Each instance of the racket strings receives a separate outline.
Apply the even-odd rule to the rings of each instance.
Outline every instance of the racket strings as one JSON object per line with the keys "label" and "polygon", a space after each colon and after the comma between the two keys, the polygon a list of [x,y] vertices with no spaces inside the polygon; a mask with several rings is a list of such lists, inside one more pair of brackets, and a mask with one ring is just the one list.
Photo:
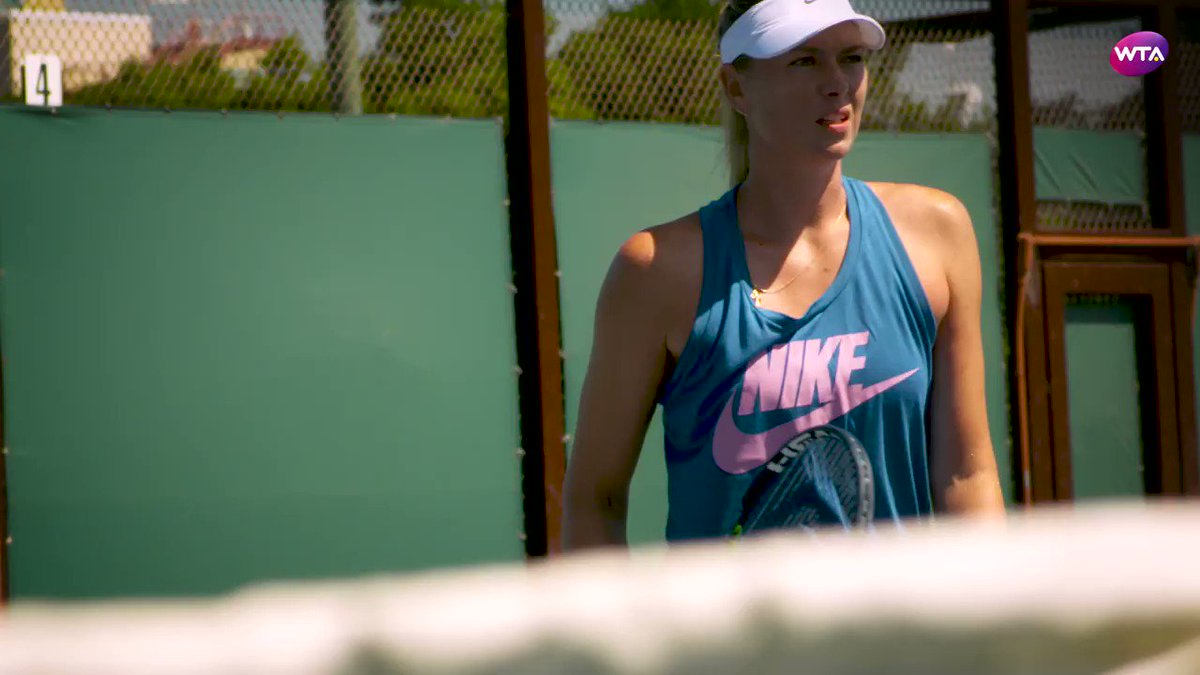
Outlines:
{"label": "racket strings", "polygon": [[[811,509],[801,507],[785,502],[791,502],[799,488],[809,478],[818,484],[817,491],[824,499],[829,500],[830,480],[816,480],[828,477],[827,462],[816,461],[817,458],[828,458],[842,443],[835,435],[811,439],[797,452],[798,456],[789,463],[783,474],[778,477],[747,524],[746,529],[755,529],[761,522],[763,526],[783,525],[791,526],[803,519]],[[787,507],[781,519],[775,516],[782,507]],[[840,504],[834,488],[833,502]]]}
{"label": "racket strings", "polygon": [[832,510],[835,520],[845,528],[853,525],[850,514],[853,510],[853,502],[857,501],[856,489],[845,489],[851,486],[858,487],[857,473],[857,464],[851,454],[849,447],[839,439],[835,441],[831,438],[832,449],[828,445],[821,448],[822,452],[811,461],[811,475],[816,491],[824,504]]}

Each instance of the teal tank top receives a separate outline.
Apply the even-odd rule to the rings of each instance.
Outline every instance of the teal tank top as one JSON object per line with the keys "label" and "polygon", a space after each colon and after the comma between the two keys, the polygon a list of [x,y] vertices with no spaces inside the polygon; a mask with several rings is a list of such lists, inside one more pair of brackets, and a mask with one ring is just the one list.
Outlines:
{"label": "teal tank top", "polygon": [[700,299],[689,338],[661,395],[668,483],[668,541],[726,536],[734,530],[749,484],[780,449],[806,431],[826,424],[845,431],[861,444],[873,472],[870,522],[895,524],[931,513],[927,415],[936,324],[920,281],[882,203],[864,182],[843,176],[850,224],[849,240],[842,265],[829,289],[799,318],[755,306],[735,204],[736,187],[700,210],[703,244],[703,278]]}

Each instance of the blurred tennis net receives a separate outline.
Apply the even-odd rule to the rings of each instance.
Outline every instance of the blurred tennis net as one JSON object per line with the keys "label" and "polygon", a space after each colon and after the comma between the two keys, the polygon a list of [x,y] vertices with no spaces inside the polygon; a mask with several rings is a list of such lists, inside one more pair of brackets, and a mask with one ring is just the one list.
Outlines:
{"label": "blurred tennis net", "polygon": [[1002,526],[946,522],[873,535],[775,536],[754,540],[572,556],[544,564],[485,567],[406,576],[296,584],[269,584],[211,600],[79,604],[17,603],[0,616],[0,673],[103,673],[173,675],[197,673],[783,673],[1200,673],[1200,505],[1139,503],[1056,509],[1015,517]]}

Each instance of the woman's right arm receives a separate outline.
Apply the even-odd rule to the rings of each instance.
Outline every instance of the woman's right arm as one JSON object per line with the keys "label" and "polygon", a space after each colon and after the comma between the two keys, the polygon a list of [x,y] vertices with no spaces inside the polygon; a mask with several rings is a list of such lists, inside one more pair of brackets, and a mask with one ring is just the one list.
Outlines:
{"label": "woman's right arm", "polygon": [[602,287],[595,312],[594,342],[582,391],[573,447],[567,467],[564,489],[563,549],[568,551],[605,546],[625,546],[629,486],[667,365],[666,329],[667,315],[663,302],[662,261],[656,257],[656,236],[643,230],[626,241],[615,256]]}

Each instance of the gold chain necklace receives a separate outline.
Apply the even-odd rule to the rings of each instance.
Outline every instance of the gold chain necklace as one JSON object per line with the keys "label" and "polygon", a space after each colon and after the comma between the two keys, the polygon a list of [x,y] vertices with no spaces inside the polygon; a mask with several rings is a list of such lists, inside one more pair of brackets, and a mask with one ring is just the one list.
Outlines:
{"label": "gold chain necklace", "polygon": [[[762,296],[778,294],[790,286],[802,274],[812,265],[811,259],[808,264],[801,268],[793,277],[780,287],[771,291],[752,285],[752,289],[750,296],[753,302],[756,307],[762,307]],[[846,217],[844,210],[839,216],[839,221]]]}

